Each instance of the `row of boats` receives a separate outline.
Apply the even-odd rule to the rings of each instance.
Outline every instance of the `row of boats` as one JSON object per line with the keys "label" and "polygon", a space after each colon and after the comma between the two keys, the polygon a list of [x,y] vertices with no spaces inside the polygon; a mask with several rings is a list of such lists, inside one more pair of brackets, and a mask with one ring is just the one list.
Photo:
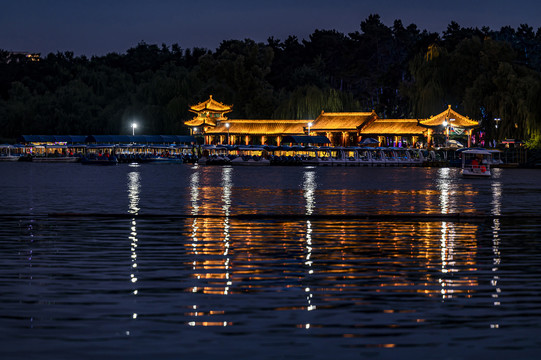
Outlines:
{"label": "row of boats", "polygon": [[468,154],[470,150],[484,151],[488,154],[481,154],[484,162],[492,167],[503,164],[498,150],[474,149],[462,149],[447,151],[394,147],[323,147],[301,146],[241,146],[219,145],[173,145],[100,145],[45,145],[38,151],[13,145],[0,145],[0,161],[67,162],[79,162],[86,165],[113,165],[119,163],[196,163],[203,165],[268,166],[272,165],[291,166],[422,166],[461,166],[462,152]]}

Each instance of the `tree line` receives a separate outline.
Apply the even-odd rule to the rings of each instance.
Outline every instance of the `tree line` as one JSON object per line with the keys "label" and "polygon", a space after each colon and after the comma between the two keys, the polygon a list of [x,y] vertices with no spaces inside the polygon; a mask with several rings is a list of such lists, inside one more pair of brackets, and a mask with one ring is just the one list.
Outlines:
{"label": "tree line", "polygon": [[[13,139],[22,134],[128,134],[135,120],[144,134],[185,134],[189,131],[182,123],[194,115],[187,111],[189,106],[207,99],[210,94],[221,102],[234,105],[230,118],[267,119],[315,119],[321,111],[376,111],[381,118],[426,118],[441,112],[450,105],[457,111],[481,122],[488,138],[509,138],[530,139],[531,144],[538,144],[541,134],[541,31],[524,24],[515,29],[507,26],[497,30],[462,27],[454,21],[441,34],[420,30],[414,23],[407,26],[397,19],[390,28],[382,23],[378,14],[372,14],[360,23],[359,30],[346,34],[331,30],[316,30],[303,41],[292,35],[284,40],[269,38],[265,44],[248,39],[223,41],[215,51],[202,48],[182,49],[177,43],[170,46],[141,43],[121,54],[113,53],[89,58],[68,52],[45,55],[40,62],[16,61],[8,51],[0,50],[0,138]],[[497,128],[494,118],[501,119]]]}

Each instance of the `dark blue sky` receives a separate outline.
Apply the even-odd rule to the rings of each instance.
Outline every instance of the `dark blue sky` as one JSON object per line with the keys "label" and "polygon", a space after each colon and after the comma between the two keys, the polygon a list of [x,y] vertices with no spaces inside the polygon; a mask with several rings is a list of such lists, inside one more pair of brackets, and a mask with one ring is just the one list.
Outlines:
{"label": "dark blue sky", "polygon": [[515,28],[524,23],[533,27],[535,32],[541,25],[541,2],[537,0],[458,0],[442,3],[436,0],[382,0],[376,1],[354,0],[275,0],[271,1],[249,0],[54,0],[0,0],[0,49],[12,51],[26,51],[42,53],[72,51],[77,55],[103,55],[110,52],[123,53],[141,41],[151,44],[179,44],[182,48],[203,47],[214,50],[222,40],[247,38],[264,42],[271,36],[282,40],[292,34],[304,39],[316,29],[336,30],[346,34],[360,29],[359,24],[372,13],[379,14],[384,24],[390,27],[395,19],[401,19],[405,26],[415,23],[419,28],[441,33],[452,20],[464,27],[477,27],[488,26],[492,29],[499,29],[503,26],[509,25]]}

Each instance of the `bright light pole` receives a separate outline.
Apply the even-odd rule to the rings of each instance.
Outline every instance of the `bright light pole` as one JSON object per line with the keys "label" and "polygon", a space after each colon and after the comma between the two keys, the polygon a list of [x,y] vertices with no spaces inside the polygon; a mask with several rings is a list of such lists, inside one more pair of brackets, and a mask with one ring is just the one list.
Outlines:
{"label": "bright light pole", "polygon": [[308,136],[310,136],[310,130],[313,124],[314,123],[310,122],[308,124]]}
{"label": "bright light pole", "polygon": [[494,142],[494,147],[496,147],[497,137],[498,137],[497,134],[498,130],[496,129],[498,129],[498,125],[501,120],[501,118],[494,118],[496,132]]}
{"label": "bright light pole", "polygon": [[228,134],[227,135],[227,144],[230,145],[229,129],[230,125],[229,123],[225,123],[225,125],[227,129]]}
{"label": "bright light pole", "polygon": [[137,124],[136,123],[132,123],[131,125],[132,129],[132,136],[136,135],[135,134],[135,128],[137,128]]}
{"label": "bright light pole", "polygon": [[444,129],[445,133],[445,145],[447,148],[448,144],[448,123],[446,118],[443,122]]}

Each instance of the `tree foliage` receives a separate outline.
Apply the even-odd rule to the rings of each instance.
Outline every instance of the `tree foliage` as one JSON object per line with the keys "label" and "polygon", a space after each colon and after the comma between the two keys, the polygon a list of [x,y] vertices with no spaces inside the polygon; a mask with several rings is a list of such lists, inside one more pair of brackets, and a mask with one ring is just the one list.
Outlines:
{"label": "tree foliage", "polygon": [[[441,34],[420,30],[414,23],[406,26],[398,19],[389,27],[382,23],[378,14],[372,14],[360,22],[359,29],[346,35],[334,30],[317,29],[304,40],[291,35],[284,40],[269,38],[265,44],[248,39],[223,41],[215,51],[200,48],[182,49],[177,43],[170,46],[140,43],[123,54],[113,53],[89,59],[69,52],[45,55],[39,62],[25,61],[24,57],[0,49],[0,138],[14,138],[22,134],[129,134],[131,121],[138,121],[142,132],[150,134],[187,133],[183,122],[193,116],[188,110],[189,105],[206,100],[210,94],[220,101],[235,106],[231,118],[272,119],[314,119],[323,111],[375,111],[383,118],[424,118],[440,112],[449,105],[472,118],[481,121],[488,135],[495,138],[512,137],[524,139],[541,137],[541,30],[522,24],[516,29],[506,26],[497,31],[486,28],[464,28],[452,21]],[[502,118],[496,130],[494,118]]]}

